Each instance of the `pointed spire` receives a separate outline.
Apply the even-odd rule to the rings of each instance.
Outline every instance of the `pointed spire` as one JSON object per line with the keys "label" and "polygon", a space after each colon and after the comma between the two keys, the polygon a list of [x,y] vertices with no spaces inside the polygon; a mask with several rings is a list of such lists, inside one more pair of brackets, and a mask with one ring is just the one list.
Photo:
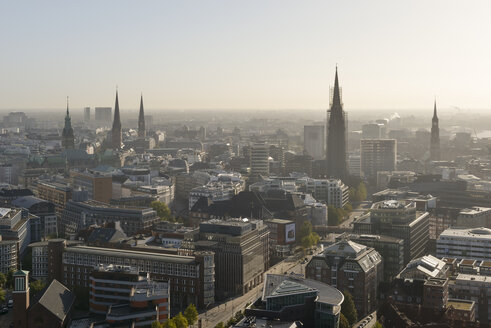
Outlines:
{"label": "pointed spire", "polygon": [[114,115],[113,126],[121,126],[120,117],[119,106],[118,95],[118,91],[116,88],[115,110]]}
{"label": "pointed spire", "polygon": [[331,109],[337,108],[339,105],[339,108],[342,108],[341,102],[341,98],[339,85],[338,76],[338,69],[336,64],[335,82],[333,92],[332,100]]}
{"label": "pointed spire", "polygon": [[145,138],[146,136],[145,121],[144,112],[143,101],[143,97],[141,93],[140,107],[138,123],[138,137],[141,138]]}
{"label": "pointed spire", "polygon": [[434,113],[433,118],[437,118],[437,108],[436,103],[436,99],[435,97],[434,106]]}
{"label": "pointed spire", "polygon": [[66,105],[66,115],[69,116],[69,96],[67,96]]}
{"label": "pointed spire", "polygon": [[144,112],[143,101],[143,97],[141,93],[140,108],[139,115],[139,119],[144,119]]}

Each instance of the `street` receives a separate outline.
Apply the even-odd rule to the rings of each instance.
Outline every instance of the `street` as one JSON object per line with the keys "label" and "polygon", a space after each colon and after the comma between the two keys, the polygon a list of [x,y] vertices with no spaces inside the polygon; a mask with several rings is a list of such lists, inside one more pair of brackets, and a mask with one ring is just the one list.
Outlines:
{"label": "street", "polygon": [[349,218],[344,221],[338,226],[342,227],[349,228],[352,224],[353,221],[360,216],[370,209],[371,203],[370,201],[365,201],[363,202],[362,202],[355,208],[353,210],[350,214]]}
{"label": "street", "polygon": [[[212,328],[221,321],[225,323],[238,311],[243,311],[247,303],[252,303],[262,296],[263,283],[262,283],[246,294],[231,300],[225,303],[222,303],[207,311],[199,315],[199,317],[202,321],[202,327]],[[304,274],[304,265],[301,263],[306,256],[310,260],[313,255],[307,255],[295,254],[281,262],[270,268],[266,273],[281,274],[293,272],[299,274]]]}

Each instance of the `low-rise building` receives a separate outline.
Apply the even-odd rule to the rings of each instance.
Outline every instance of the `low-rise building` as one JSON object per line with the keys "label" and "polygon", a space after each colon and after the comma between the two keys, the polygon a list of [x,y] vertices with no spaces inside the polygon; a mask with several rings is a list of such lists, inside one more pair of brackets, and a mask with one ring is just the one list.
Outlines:
{"label": "low-rise building", "polygon": [[296,227],[295,222],[289,220],[275,219],[267,220],[266,219],[265,223],[268,228],[270,232],[270,251],[273,256],[281,257],[285,257],[291,254],[292,248],[296,241],[295,230],[296,232]]}
{"label": "low-rise building", "polygon": [[169,284],[166,282],[158,282],[154,281],[146,274],[140,274],[136,267],[117,265],[98,265],[90,275],[90,291],[89,308],[91,313],[106,315],[106,321],[111,324],[127,322],[134,323],[135,327],[151,325],[151,323],[157,320],[162,323],[168,319],[170,311],[169,306],[170,302],[169,297]]}
{"label": "low-rise building", "polygon": [[436,253],[438,257],[450,257],[460,259],[470,259],[491,261],[491,229],[485,228],[473,228],[469,229],[461,228],[449,228],[441,233],[437,240]]}
{"label": "low-rise building", "polygon": [[102,225],[106,223],[119,221],[122,228],[127,235],[130,236],[140,231],[150,228],[153,224],[158,223],[160,219],[155,211],[151,208],[125,207],[121,207],[91,200],[87,201],[81,202],[70,201],[67,203],[62,215],[61,226],[61,234],[67,236],[73,235],[78,231],[84,229],[93,224]]}
{"label": "low-rise building", "polygon": [[[261,299],[254,304],[254,308],[250,307],[245,310],[246,317],[258,317],[271,320],[288,322],[295,321],[301,321],[305,327],[313,327],[317,328],[326,327],[338,327],[341,310],[341,305],[344,300],[343,294],[336,288],[327,284],[314,280],[292,275],[283,275],[267,274],[265,278],[265,282]],[[285,327],[295,327],[290,324]]]}

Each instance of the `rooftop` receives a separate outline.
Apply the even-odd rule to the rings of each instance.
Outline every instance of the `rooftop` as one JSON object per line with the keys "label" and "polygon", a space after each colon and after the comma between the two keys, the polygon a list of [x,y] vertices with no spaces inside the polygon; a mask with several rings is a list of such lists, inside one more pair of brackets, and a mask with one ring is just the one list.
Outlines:
{"label": "rooftop", "polygon": [[82,246],[80,245],[67,248],[65,252],[71,252],[83,254],[89,254],[105,256],[119,256],[129,258],[159,261],[171,262],[181,264],[191,264],[195,263],[195,258],[190,256],[170,255],[172,254],[155,253],[140,251],[127,250],[108,248],[103,248],[87,246]]}
{"label": "rooftop", "polygon": [[317,292],[317,301],[328,304],[337,305],[341,305],[344,299],[343,294],[335,288],[329,285],[314,280],[301,278],[297,276],[280,275],[272,274],[267,274],[265,279],[262,299],[265,300],[270,297],[289,295],[308,292]]}
{"label": "rooftop", "polygon": [[462,300],[458,299],[449,299],[447,303],[448,308],[449,307],[451,306],[454,308],[458,310],[462,310],[469,311],[471,310],[475,303],[474,301]]}
{"label": "rooftop", "polygon": [[451,237],[470,238],[491,239],[491,229],[490,229],[482,227],[480,228],[449,228],[443,231],[438,239],[439,240],[443,239],[441,238],[443,237]]}

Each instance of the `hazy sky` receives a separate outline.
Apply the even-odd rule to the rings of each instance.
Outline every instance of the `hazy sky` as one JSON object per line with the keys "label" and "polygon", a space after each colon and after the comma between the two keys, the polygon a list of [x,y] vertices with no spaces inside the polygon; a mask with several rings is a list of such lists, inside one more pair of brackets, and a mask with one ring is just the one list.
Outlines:
{"label": "hazy sky", "polygon": [[491,1],[393,1],[292,1],[282,0],[212,1],[208,0],[138,1],[111,0],[75,1],[5,1],[0,1],[0,109],[36,108],[63,108],[66,95],[70,96],[71,107],[96,106],[113,106],[115,87],[119,87],[121,108],[137,108],[141,91],[147,108],[227,108],[236,109],[327,108],[335,67],[338,62],[345,109],[373,109],[431,108],[436,95],[440,107],[491,108]]}

